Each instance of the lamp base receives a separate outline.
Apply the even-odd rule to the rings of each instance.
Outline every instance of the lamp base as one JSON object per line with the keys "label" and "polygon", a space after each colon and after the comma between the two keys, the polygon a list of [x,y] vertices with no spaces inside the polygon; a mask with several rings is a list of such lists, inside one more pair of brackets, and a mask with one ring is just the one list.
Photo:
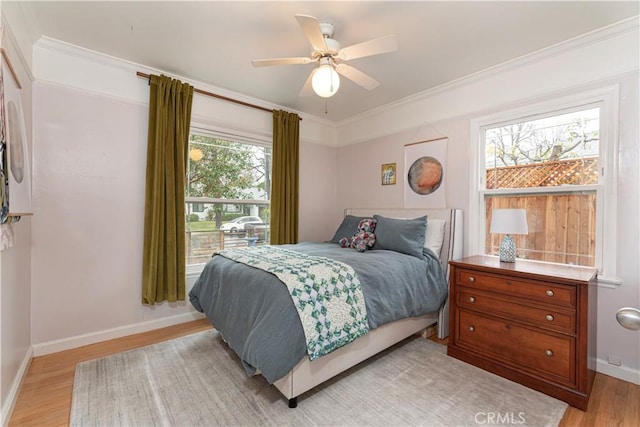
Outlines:
{"label": "lamp base", "polygon": [[510,235],[505,235],[501,243],[499,250],[499,254],[500,262],[507,262],[511,263],[515,262],[516,258],[516,249],[515,242]]}

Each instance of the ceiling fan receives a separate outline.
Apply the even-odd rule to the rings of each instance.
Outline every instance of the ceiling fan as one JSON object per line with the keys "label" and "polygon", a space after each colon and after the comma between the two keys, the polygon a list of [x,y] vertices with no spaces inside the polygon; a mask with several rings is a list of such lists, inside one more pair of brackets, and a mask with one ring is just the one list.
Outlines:
{"label": "ceiling fan", "polygon": [[281,65],[317,63],[318,67],[311,72],[300,93],[302,96],[311,94],[311,88],[318,95],[325,98],[333,96],[339,88],[340,84],[339,74],[349,79],[367,90],[371,90],[378,86],[379,82],[370,76],[344,62],[349,60],[391,52],[399,49],[395,35],[389,35],[346,47],[341,49],[339,43],[333,39],[334,27],[331,23],[320,23],[315,17],[304,15],[294,15],[313,49],[309,57],[299,57],[253,60],[252,63],[254,67]]}

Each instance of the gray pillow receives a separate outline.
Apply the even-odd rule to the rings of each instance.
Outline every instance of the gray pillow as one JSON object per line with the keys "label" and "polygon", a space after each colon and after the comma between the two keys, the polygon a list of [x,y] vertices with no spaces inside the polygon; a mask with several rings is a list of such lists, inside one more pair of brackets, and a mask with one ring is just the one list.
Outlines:
{"label": "gray pillow", "polygon": [[353,236],[356,232],[360,221],[367,217],[361,217],[350,215],[344,216],[344,218],[340,226],[339,226],[330,242],[335,243],[339,243],[340,240],[345,237],[349,238]]}
{"label": "gray pillow", "polygon": [[427,219],[426,215],[422,217],[413,219],[402,219],[388,218],[378,215],[373,216],[377,220],[377,224],[375,232],[376,236],[376,244],[373,249],[381,249],[390,250],[414,256],[421,259],[424,257],[423,253],[423,249],[425,238]]}

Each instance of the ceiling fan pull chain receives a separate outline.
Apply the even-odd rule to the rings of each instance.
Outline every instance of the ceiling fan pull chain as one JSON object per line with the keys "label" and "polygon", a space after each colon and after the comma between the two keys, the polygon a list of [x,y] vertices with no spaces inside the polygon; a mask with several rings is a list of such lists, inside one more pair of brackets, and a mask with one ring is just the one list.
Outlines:
{"label": "ceiling fan pull chain", "polygon": [[324,112],[326,114],[328,114],[328,102],[327,98],[324,99],[325,103],[325,107]]}

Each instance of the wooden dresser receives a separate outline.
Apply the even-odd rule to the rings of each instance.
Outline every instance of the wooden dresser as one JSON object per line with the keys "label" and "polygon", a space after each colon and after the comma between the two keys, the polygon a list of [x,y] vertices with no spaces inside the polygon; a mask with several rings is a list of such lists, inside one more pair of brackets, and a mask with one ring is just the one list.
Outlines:
{"label": "wooden dresser", "polygon": [[449,355],[562,400],[579,409],[586,410],[595,373],[596,353],[596,331],[597,287],[595,283],[596,270],[592,268],[519,260],[514,263],[501,263],[497,257],[473,256],[461,260],[451,261],[450,290],[450,333],[448,349]]}

